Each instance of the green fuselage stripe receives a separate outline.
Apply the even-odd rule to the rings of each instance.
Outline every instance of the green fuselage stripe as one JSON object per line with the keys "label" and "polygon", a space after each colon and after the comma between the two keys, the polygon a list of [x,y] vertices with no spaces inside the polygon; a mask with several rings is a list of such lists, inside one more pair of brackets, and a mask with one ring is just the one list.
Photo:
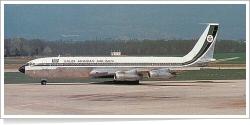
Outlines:
{"label": "green fuselage stripe", "polygon": [[[189,61],[182,63],[40,63],[33,65],[36,66],[99,66],[114,67],[131,66],[137,67],[141,67],[148,66],[148,67],[153,66],[155,67],[156,66],[162,67],[167,66],[182,66],[191,64],[198,60],[198,59],[206,53],[214,41],[214,40],[212,42],[208,42],[206,38],[205,41],[202,47],[198,53]],[[213,38],[215,38],[217,33],[218,27],[216,24],[215,26],[211,26],[208,32],[207,36],[212,34]]]}

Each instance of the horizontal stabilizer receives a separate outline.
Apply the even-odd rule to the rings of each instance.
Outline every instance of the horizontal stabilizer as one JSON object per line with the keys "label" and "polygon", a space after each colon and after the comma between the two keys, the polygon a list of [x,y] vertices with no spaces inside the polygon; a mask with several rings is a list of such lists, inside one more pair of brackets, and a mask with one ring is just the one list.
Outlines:
{"label": "horizontal stabilizer", "polygon": [[216,63],[226,61],[238,59],[240,57],[234,57],[230,58],[220,59],[210,62],[212,63]]}

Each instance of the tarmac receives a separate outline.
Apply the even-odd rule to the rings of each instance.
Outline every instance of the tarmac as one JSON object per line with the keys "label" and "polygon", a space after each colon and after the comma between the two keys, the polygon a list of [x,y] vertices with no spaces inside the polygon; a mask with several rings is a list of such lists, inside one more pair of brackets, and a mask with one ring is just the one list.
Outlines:
{"label": "tarmac", "polygon": [[202,80],[200,81],[141,81],[139,85],[122,84],[114,84],[113,82],[93,83],[49,83],[46,85],[40,85],[40,83],[14,84],[4,84],[4,114],[6,117],[14,115],[50,115],[53,119],[53,115],[83,115],[83,117],[87,115],[144,115],[142,116],[151,115],[162,115],[167,117],[170,115],[176,115],[175,118],[179,115],[246,115],[246,80]]}

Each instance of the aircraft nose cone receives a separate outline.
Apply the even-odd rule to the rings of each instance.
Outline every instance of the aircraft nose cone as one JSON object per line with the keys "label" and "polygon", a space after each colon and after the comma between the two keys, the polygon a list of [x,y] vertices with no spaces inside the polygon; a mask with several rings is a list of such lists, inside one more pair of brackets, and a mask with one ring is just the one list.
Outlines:
{"label": "aircraft nose cone", "polygon": [[19,72],[24,73],[25,73],[25,65],[24,65],[19,68]]}

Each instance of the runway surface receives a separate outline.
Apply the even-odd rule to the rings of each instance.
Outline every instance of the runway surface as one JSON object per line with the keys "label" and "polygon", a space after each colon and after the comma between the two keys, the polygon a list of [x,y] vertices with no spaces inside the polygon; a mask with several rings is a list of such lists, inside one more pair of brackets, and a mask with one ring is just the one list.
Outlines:
{"label": "runway surface", "polygon": [[111,82],[101,83],[49,83],[43,86],[38,83],[16,84],[4,84],[4,114],[7,115],[246,115],[246,80],[212,80],[206,81],[142,81],[139,85],[115,84]]}

